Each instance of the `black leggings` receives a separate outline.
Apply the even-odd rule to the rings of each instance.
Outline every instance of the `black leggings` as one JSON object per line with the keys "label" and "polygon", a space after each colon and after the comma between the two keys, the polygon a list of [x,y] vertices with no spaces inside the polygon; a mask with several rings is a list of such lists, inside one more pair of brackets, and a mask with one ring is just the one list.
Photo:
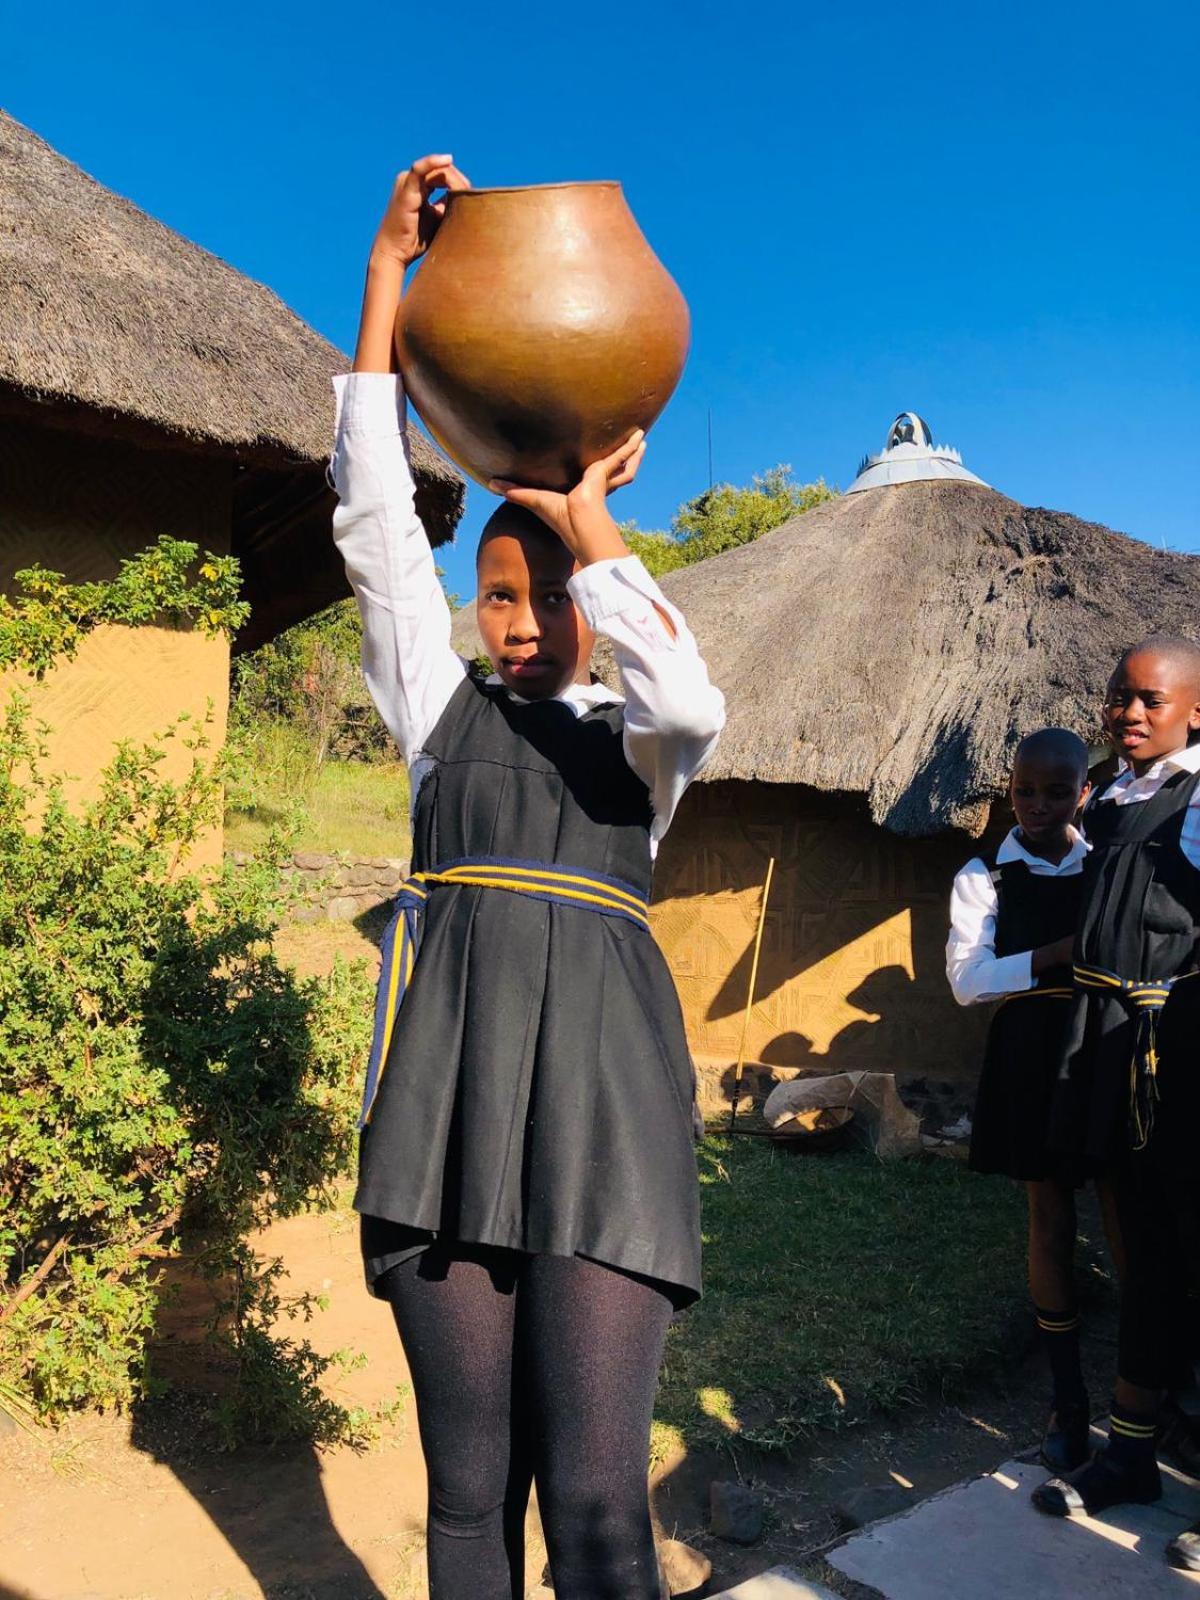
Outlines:
{"label": "black leggings", "polygon": [[535,1480],[556,1600],[659,1600],[659,1586],[648,1499],[648,1438],[658,1370],[673,1306],[661,1287],[582,1259],[533,1255],[461,1245],[437,1245],[386,1272],[374,1289],[391,1303],[412,1376],[429,1485],[428,1548],[430,1600],[521,1600],[524,1593],[524,1521],[531,1485]]}

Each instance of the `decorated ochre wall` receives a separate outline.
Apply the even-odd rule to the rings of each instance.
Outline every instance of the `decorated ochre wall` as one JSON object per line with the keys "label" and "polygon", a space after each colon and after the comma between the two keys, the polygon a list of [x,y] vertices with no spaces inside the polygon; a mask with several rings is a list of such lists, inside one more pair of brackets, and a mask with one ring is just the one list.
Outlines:
{"label": "decorated ochre wall", "polygon": [[[200,456],[139,448],[128,444],[4,421],[0,423],[0,592],[9,589],[14,571],[37,563],[79,582],[114,577],[122,559],[139,553],[163,534],[194,541],[218,555],[229,552],[232,469]],[[214,718],[210,731],[215,745],[224,740],[230,657],[226,643],[183,628],[108,628],[87,637],[74,661],[51,669],[41,684],[28,685],[37,718],[50,728],[48,770],[70,774],[73,795],[87,796],[119,739],[151,740],[184,712],[202,718],[210,701]],[[178,742],[173,742],[162,771],[179,777],[190,758]],[[210,860],[220,855],[221,840],[215,836],[203,854]],[[17,678],[0,678],[0,693],[6,697]]]}
{"label": "decorated ochre wall", "polygon": [[741,1035],[761,889],[770,856],[777,858],[748,1037],[747,1058],[769,1069],[756,1075],[762,1085],[800,1070],[892,1070],[903,1083],[921,1077],[968,1087],[977,1075],[985,1015],[956,1006],[943,974],[948,900],[954,873],[979,847],[961,834],[924,840],[902,839],[873,824],[862,796],[824,794],[797,786],[723,782],[692,786],[661,848],[655,879],[654,929],[677,983],[704,1097],[709,1104],[724,1097]]}

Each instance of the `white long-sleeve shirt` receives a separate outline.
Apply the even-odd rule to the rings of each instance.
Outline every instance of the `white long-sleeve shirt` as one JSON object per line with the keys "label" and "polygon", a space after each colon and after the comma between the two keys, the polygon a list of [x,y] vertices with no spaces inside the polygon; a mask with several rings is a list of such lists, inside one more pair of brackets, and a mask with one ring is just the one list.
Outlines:
{"label": "white long-sleeve shirt", "polygon": [[[413,480],[405,433],[406,407],[400,379],[387,374],[357,373],[334,378],[338,418],[331,476],[340,500],[332,524],[363,619],[363,672],[373,700],[408,764],[414,799],[433,762],[423,748],[469,668],[451,647],[451,615],[436,573],[432,550],[415,510]],[[569,684],[557,697],[579,715],[594,705],[624,703],[624,748],[627,761],[649,789],[652,807],[651,848],[662,839],[686,789],[710,758],[724,722],[724,699],[710,680],[695,641],[680,612],[665,597],[637,557],[595,562],[571,576],[567,588],[589,628],[610,639],[624,694],[600,684]],[[671,617],[673,638],[656,607]]]}
{"label": "white long-sleeve shirt", "polygon": [[[1033,988],[1032,950],[1001,957],[994,952],[998,894],[984,859],[975,857],[956,874],[951,896],[951,928],[946,951],[947,976],[956,1001],[963,1006],[995,1000]],[[1090,847],[1080,831],[1070,828],[1071,848],[1058,864],[1032,854],[1020,843],[1018,829],[1013,828],[1000,845],[996,857],[998,865],[1021,860],[1038,876],[1072,876],[1080,873]]]}

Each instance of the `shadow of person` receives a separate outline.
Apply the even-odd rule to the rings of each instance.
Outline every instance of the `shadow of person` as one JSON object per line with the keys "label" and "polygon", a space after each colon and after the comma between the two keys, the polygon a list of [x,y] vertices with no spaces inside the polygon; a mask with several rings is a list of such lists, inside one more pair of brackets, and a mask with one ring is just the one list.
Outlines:
{"label": "shadow of person", "polygon": [[846,1024],[832,1039],[824,1059],[828,1071],[868,1070],[895,1071],[903,1069],[910,1030],[908,1008],[913,995],[915,980],[902,965],[893,964],[878,968],[846,995],[846,1003],[866,1014]]}
{"label": "shadow of person", "polygon": [[[786,1068],[790,1077],[797,1069],[808,1077],[856,1070],[903,1071],[910,1046],[913,1021],[911,1006],[916,983],[903,965],[891,964],[876,969],[845,996],[845,1003],[864,1014],[846,1023],[832,1038],[826,1051],[814,1051],[812,1038],[795,1030],[778,1034],[761,1048],[757,1073],[759,1079],[769,1078],[768,1088],[780,1079],[774,1068]],[[728,1073],[727,1093],[732,1091],[733,1072]]]}
{"label": "shadow of person", "polygon": [[[169,1468],[246,1566],[266,1596],[310,1600],[387,1600],[363,1564],[344,1542],[332,1519],[324,1490],[318,1453],[312,1446],[303,1444],[220,1453],[206,1445],[206,1431],[185,1399],[141,1403],[133,1412],[131,1442],[155,1461]],[[170,1583],[186,1575],[163,1573],[163,1593],[171,1592]]]}
{"label": "shadow of person", "polygon": [[[785,931],[782,917],[777,921],[775,912],[768,907],[764,934],[755,981],[755,1003],[760,1003],[792,982],[801,973],[859,939],[878,924],[878,906],[849,904],[839,907],[837,916],[818,919],[806,937],[803,953],[799,954]],[[726,973],[705,1014],[707,1021],[714,1021],[740,1014],[745,1005],[754,956],[755,930],[749,930],[743,949]]]}

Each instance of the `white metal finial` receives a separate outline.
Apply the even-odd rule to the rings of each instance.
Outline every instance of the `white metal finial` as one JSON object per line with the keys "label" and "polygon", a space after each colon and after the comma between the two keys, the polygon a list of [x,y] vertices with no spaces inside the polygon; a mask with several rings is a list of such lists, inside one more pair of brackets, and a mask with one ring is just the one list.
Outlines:
{"label": "white metal finial", "polygon": [[968,482],[987,487],[984,481],[964,467],[958,451],[946,445],[935,445],[932,432],[927,423],[914,411],[904,411],[897,416],[890,427],[883,452],[862,459],[856,479],[846,492],[850,494],[905,482],[928,480],[946,480]]}

